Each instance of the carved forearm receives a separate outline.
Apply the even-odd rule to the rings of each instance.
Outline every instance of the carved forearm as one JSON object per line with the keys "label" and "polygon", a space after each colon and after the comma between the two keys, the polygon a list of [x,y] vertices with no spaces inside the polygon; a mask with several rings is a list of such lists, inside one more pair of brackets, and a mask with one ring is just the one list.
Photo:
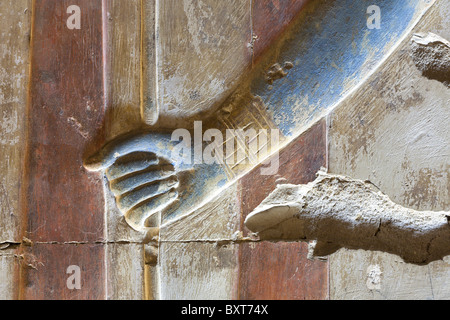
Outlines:
{"label": "carved forearm", "polygon": [[264,240],[296,240],[305,241],[316,240],[312,256],[322,256],[330,254],[342,247],[353,249],[360,249],[382,251],[399,255],[407,262],[418,264],[426,264],[450,254],[450,212],[417,211],[396,204],[374,187],[371,183],[336,175],[332,175],[321,172],[316,180],[306,185],[280,185],[247,217],[245,224],[252,231],[257,233]]}

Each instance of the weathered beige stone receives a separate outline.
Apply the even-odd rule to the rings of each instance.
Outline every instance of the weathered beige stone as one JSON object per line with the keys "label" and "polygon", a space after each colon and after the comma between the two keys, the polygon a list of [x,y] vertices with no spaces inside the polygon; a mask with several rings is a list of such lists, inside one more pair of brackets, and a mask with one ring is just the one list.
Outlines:
{"label": "weathered beige stone", "polygon": [[[445,39],[450,39],[450,32],[448,16],[450,6],[447,1],[437,1],[393,54],[367,82],[354,93],[330,115],[329,140],[329,172],[364,180],[368,179],[375,184],[396,203],[417,210],[448,210],[450,202],[448,185],[450,176],[448,159],[450,152],[450,133],[448,129],[450,92],[444,84],[436,80],[426,79],[413,61],[411,46],[411,40],[414,33],[426,33],[431,32]],[[351,251],[343,249],[330,257],[330,299],[417,299],[448,298],[450,294],[448,283],[450,272],[447,258],[424,267],[407,264],[395,256],[385,253],[362,251]],[[377,266],[381,273],[380,282],[375,286],[367,286],[368,277],[367,272],[370,266]]]}
{"label": "weathered beige stone", "polygon": [[108,294],[107,299],[112,300],[142,300],[144,297],[144,265],[143,252],[144,246],[139,243],[134,243],[119,242],[108,244],[107,251],[108,266],[107,271],[108,278],[107,282],[108,288]]}
{"label": "weathered beige stone", "polygon": [[[238,84],[241,77],[251,64],[251,52],[249,43],[251,42],[251,1],[247,0],[218,1],[214,0],[166,0],[157,2],[155,19],[157,39],[156,46],[156,79],[155,88],[156,97],[149,103],[151,99],[143,98],[148,103],[144,107],[144,119],[153,124],[158,120],[158,126],[176,128],[192,125],[192,118],[199,117],[203,119],[214,112]],[[156,110],[158,117],[154,116]],[[147,112],[151,117],[145,116]]]}
{"label": "weathered beige stone", "polygon": [[232,299],[238,279],[238,257],[237,253],[238,247],[236,244],[221,245],[205,242],[165,242],[160,245],[159,258],[161,262],[160,267],[161,276],[160,295],[160,299],[190,299],[197,300]]}
{"label": "weathered beige stone", "polygon": [[[16,1],[0,1],[0,247],[8,247],[10,243],[21,243],[21,184],[24,165],[26,138],[25,118],[26,114],[28,79],[29,47],[31,28],[31,14],[32,6],[30,0],[20,0]],[[16,262],[14,257],[14,253],[9,247],[4,250],[0,250],[0,299],[13,299],[17,284],[14,279]]]}

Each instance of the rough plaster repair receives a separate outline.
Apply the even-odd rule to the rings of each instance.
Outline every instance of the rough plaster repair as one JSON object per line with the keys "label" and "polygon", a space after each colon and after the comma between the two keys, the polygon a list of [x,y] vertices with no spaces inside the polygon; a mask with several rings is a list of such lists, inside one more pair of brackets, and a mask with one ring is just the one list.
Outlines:
{"label": "rough plaster repair", "polygon": [[424,264],[441,259],[450,253],[450,212],[418,211],[401,206],[393,202],[370,182],[353,179],[343,176],[319,172],[316,181],[303,185],[279,185],[246,219],[245,224],[252,232],[257,232],[262,240],[297,240],[302,241],[315,240],[312,255],[317,257],[329,255],[343,247],[351,249],[361,249],[387,252],[399,255],[406,262],[417,264]]}
{"label": "rough plaster repair", "polygon": [[443,38],[430,32],[428,33],[418,33],[413,35],[412,42],[412,58],[417,68],[421,71],[423,75],[429,79],[438,80],[450,88],[450,42]]}

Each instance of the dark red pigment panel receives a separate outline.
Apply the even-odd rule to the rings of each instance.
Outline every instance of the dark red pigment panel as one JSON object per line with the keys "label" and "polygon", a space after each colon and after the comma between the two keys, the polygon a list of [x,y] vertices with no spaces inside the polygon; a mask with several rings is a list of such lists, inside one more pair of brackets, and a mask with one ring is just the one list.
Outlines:
{"label": "dark red pigment panel", "polygon": [[[265,242],[240,244],[239,257],[240,268],[237,295],[237,299],[272,299],[276,300],[297,299],[317,300],[328,298],[328,262],[307,260],[308,247],[307,243]],[[288,145],[279,155],[279,170],[277,175],[260,175],[260,167],[256,168],[240,180],[242,199],[241,205],[242,209],[241,223],[244,235],[248,236],[249,232],[243,225],[246,216],[266,198],[275,188],[278,183],[304,184],[314,180],[319,169],[326,166],[326,121],[323,119]]]}

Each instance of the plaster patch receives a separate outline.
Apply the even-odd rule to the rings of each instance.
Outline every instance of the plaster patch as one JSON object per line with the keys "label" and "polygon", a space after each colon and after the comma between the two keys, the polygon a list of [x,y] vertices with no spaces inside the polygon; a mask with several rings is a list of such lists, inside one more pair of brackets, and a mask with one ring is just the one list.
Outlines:
{"label": "plaster patch", "polygon": [[450,88],[450,42],[443,38],[430,32],[428,33],[417,33],[413,35],[411,44],[413,60],[416,66],[426,78],[439,81]]}
{"label": "plaster patch", "polygon": [[245,225],[252,231],[257,233],[261,240],[291,240],[304,241],[317,240],[311,256],[318,257],[332,254],[341,248],[360,249],[392,253],[402,257],[405,262],[423,265],[450,255],[450,212],[417,211],[394,203],[371,182],[354,179],[339,175],[333,175],[320,171],[316,180],[304,185],[280,185],[245,219]]}

